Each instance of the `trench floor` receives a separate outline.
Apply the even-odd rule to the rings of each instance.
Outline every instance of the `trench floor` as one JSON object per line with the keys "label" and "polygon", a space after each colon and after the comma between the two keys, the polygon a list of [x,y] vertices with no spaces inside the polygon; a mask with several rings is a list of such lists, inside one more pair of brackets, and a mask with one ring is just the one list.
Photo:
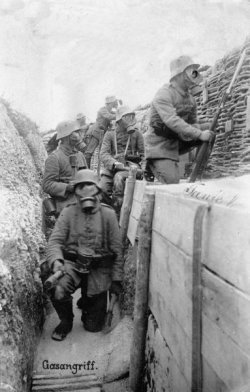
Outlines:
{"label": "trench floor", "polygon": [[[51,305],[45,321],[41,338],[37,348],[34,364],[34,376],[43,375],[46,377],[72,377],[73,375],[77,377],[82,375],[89,376],[96,373],[97,378],[102,382],[115,380],[115,374],[118,369],[112,369],[115,365],[114,351],[118,349],[118,359],[119,357],[119,343],[121,348],[121,352],[125,350],[125,356],[129,357],[129,348],[123,345],[128,345],[130,330],[132,335],[132,322],[129,318],[121,320],[114,330],[107,334],[102,332],[96,333],[91,333],[84,330],[81,320],[81,312],[76,306],[76,302],[80,295],[80,289],[75,293],[73,302],[74,320],[73,329],[63,342],[58,342],[51,339],[51,335],[54,329],[59,322],[59,318]],[[127,379],[124,380],[111,382],[103,386],[103,390],[109,392],[114,390],[123,392],[127,391]],[[114,313],[114,320],[119,317],[117,309]]]}

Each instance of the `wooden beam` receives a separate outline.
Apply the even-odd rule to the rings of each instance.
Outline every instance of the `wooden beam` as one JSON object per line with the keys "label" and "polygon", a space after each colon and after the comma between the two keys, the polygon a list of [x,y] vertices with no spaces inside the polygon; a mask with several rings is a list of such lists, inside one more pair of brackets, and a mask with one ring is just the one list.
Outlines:
{"label": "wooden beam", "polygon": [[134,190],[136,178],[136,168],[131,168],[129,174],[129,175],[126,181],[124,196],[123,201],[119,223],[121,228],[121,234],[123,247],[126,241],[128,228],[129,220],[130,213],[132,205],[133,197]]}
{"label": "wooden beam", "polygon": [[152,225],[154,206],[154,194],[147,192],[144,197],[142,211],[140,221],[139,230],[138,259],[136,283],[135,305],[134,312],[134,326],[131,346],[130,363],[130,387],[133,392],[140,392],[142,385],[142,379],[145,357],[145,343],[147,326],[148,308],[148,290],[149,268],[151,249],[151,239]]}

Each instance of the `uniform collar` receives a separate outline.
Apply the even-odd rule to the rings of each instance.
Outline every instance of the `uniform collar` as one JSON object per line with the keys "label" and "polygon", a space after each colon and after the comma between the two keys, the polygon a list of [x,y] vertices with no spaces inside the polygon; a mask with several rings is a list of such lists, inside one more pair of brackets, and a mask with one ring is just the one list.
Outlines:
{"label": "uniform collar", "polygon": [[77,152],[77,151],[68,145],[64,144],[60,144],[59,149],[64,152],[65,156],[66,155],[76,154]]}
{"label": "uniform collar", "polygon": [[189,91],[184,90],[173,81],[174,82],[170,82],[170,86],[173,88],[178,92],[184,97],[188,96],[190,95]]}

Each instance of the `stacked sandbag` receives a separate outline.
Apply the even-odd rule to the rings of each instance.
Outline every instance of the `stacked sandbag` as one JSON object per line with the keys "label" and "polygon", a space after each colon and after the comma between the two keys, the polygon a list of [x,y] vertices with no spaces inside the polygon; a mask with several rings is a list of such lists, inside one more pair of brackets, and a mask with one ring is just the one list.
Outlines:
{"label": "stacked sandbag", "polygon": [[204,76],[205,82],[201,90],[196,96],[198,107],[198,116],[201,121],[207,121],[211,122],[217,110],[220,100],[230,83],[238,63],[242,50],[246,47],[246,55],[239,74],[233,86],[230,97],[227,100],[219,116],[216,129],[216,141],[208,163],[205,175],[209,177],[217,177],[231,175],[240,175],[250,172],[250,127],[247,123],[247,98],[250,93],[250,39],[247,39],[244,45],[240,48],[234,50],[228,54],[222,59],[216,63],[214,67],[209,69]]}

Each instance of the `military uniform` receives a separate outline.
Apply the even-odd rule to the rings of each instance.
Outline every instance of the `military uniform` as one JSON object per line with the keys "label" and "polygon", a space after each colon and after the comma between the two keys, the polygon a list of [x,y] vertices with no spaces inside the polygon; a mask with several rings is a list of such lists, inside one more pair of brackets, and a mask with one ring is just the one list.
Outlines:
{"label": "military uniform", "polygon": [[[129,160],[129,157],[138,158],[138,162],[142,162],[144,159],[144,140],[142,135],[138,129],[137,129],[130,135],[120,129],[117,124],[114,131],[107,132],[104,137],[100,155],[103,164],[105,168],[101,178],[101,185],[105,194],[109,194],[113,193],[114,206],[117,212],[119,211],[123,198],[125,181],[128,176],[128,171],[121,171],[115,172],[115,163],[120,162],[124,164],[126,159]],[[124,156],[126,149],[126,158]]]}
{"label": "military uniform", "polygon": [[[98,203],[96,207],[89,215],[83,211],[78,203],[64,208],[57,221],[48,243],[47,258],[50,267],[52,268],[54,261],[59,260],[64,262],[65,274],[60,278],[52,295],[52,302],[61,320],[66,318],[72,322],[73,318],[71,294],[84,283],[86,290],[85,302],[83,311],[82,320],[86,329],[94,332],[102,329],[106,308],[107,291],[110,287],[112,281],[121,281],[123,277],[123,263],[121,250],[122,248],[120,233],[117,220],[114,210],[108,206]],[[110,254],[110,260],[99,258],[98,263],[93,262],[90,267],[90,271],[87,275],[81,272],[81,266],[76,261],[66,260],[67,254],[75,251],[78,252],[88,252],[101,255]]]}
{"label": "military uniform", "polygon": [[90,167],[90,163],[93,153],[99,144],[102,136],[104,135],[107,130],[111,128],[112,120],[116,119],[115,118],[115,114],[109,111],[106,106],[104,106],[98,111],[97,116],[96,122],[90,127],[88,132],[87,133],[88,142],[86,151],[85,153],[88,164],[89,168]]}
{"label": "military uniform", "polygon": [[[57,213],[58,214],[60,213],[64,206],[75,202],[75,197],[73,193],[68,193],[66,189],[67,185],[70,181],[74,179],[75,171],[86,167],[86,161],[84,155],[80,152],[73,152],[69,146],[61,144],[58,149],[49,155],[45,163],[45,168],[44,177],[42,185],[43,191],[47,193],[55,200]],[[73,168],[70,163],[70,156],[75,154],[76,162],[76,167]]]}

